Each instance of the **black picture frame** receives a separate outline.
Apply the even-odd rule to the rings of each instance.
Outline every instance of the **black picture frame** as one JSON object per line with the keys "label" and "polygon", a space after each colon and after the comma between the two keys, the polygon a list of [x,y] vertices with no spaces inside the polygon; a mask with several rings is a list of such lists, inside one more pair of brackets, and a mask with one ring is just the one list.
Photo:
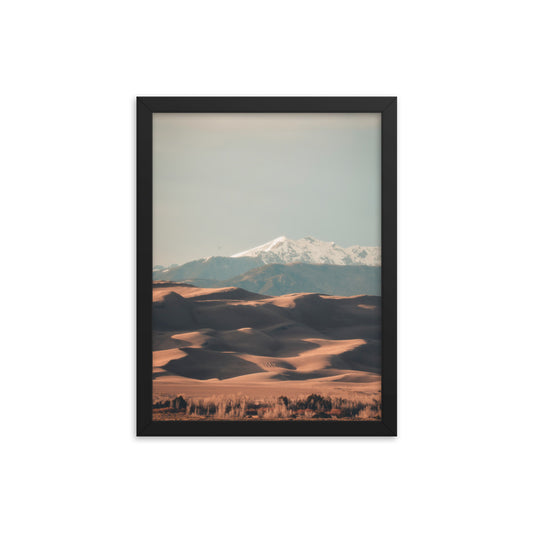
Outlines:
{"label": "black picture frame", "polygon": [[[137,97],[137,436],[397,436],[397,97]],[[381,192],[382,293],[382,421],[368,422],[335,420],[253,421],[152,421],[152,160],[152,113],[198,113],[381,113]]]}

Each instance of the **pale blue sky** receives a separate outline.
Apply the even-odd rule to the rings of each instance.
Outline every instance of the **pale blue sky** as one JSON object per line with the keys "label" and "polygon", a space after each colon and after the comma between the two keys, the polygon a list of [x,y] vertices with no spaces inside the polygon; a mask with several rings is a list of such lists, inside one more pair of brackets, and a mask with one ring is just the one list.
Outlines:
{"label": "pale blue sky", "polygon": [[168,114],[153,114],[154,264],[182,263],[202,257],[214,255],[231,255],[283,235],[293,239],[309,236],[346,246],[353,245],[380,245],[380,114],[209,114]]}

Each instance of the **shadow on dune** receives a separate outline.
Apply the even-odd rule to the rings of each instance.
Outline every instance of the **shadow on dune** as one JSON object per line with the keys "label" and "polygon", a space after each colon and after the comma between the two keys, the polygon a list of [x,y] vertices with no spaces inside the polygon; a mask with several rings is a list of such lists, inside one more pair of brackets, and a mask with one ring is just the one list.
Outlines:
{"label": "shadow on dune", "polygon": [[185,298],[176,292],[171,291],[164,295],[162,301],[154,301],[152,307],[152,322],[154,330],[174,330],[176,329],[187,330],[196,329],[197,323],[193,314],[193,304]]}
{"label": "shadow on dune", "polygon": [[194,316],[199,327],[210,328],[217,330],[232,330],[250,327],[260,329],[278,324],[286,321],[291,318],[288,313],[284,310],[271,305],[260,305],[245,303],[241,301],[202,301],[195,302],[194,311]]}
{"label": "shadow on dune", "polygon": [[342,370],[353,370],[375,372],[380,372],[381,368],[381,344],[375,341],[367,340],[366,344],[359,346],[354,349],[332,357],[331,362],[331,366]]}
{"label": "shadow on dune", "polygon": [[168,372],[185,377],[202,380],[217,378],[218,379],[227,379],[243,375],[263,372],[263,369],[254,363],[250,362],[229,354],[197,348],[182,348],[183,352],[188,354],[184,357],[172,360],[162,367]]}
{"label": "shadow on dune", "polygon": [[291,318],[319,331],[334,328],[345,328],[375,325],[381,319],[380,297],[364,296],[341,298],[331,298],[317,294],[307,294],[294,297],[294,307],[290,309],[291,313]]}

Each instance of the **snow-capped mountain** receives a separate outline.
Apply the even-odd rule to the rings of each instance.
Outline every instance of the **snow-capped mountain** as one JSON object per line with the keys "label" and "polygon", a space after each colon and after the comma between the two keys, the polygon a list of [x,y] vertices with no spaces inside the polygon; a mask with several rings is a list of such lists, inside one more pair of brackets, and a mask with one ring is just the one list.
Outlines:
{"label": "snow-capped mountain", "polygon": [[272,241],[229,257],[215,256],[202,258],[179,265],[172,265],[168,267],[155,266],[153,272],[153,280],[184,282],[201,287],[218,287],[235,286],[264,294],[277,295],[298,292],[313,292],[348,296],[356,294],[380,295],[381,278],[381,247],[352,246],[343,248],[332,242],[325,242],[310,237],[294,240],[283,237],[278,237]]}
{"label": "snow-capped mountain", "polygon": [[232,255],[233,258],[252,257],[259,259],[265,264],[307,263],[312,264],[347,265],[358,265],[381,266],[381,247],[360,246],[356,245],[344,248],[337,245],[333,242],[326,242],[310,237],[294,240],[281,236],[260,246]]}

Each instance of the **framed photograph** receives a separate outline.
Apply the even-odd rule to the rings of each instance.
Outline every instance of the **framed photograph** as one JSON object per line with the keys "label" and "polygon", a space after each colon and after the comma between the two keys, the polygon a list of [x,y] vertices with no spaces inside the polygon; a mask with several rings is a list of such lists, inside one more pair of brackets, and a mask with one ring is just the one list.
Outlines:
{"label": "framed photograph", "polygon": [[138,97],[137,102],[137,436],[395,436],[397,432],[397,360],[396,231],[397,105],[395,97]]}

